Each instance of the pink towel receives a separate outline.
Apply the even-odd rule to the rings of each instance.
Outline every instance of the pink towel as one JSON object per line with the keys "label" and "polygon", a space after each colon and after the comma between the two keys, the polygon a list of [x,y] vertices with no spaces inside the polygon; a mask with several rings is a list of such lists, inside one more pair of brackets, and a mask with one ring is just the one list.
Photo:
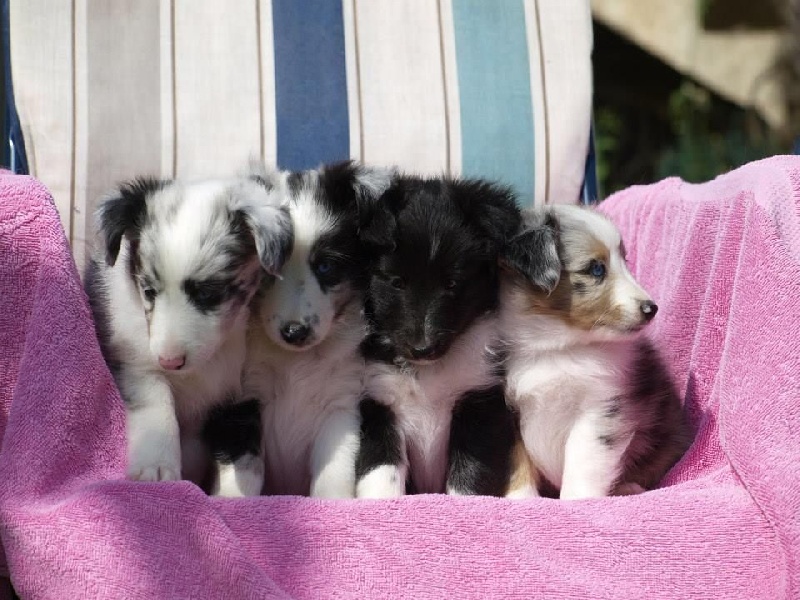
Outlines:
{"label": "pink towel", "polygon": [[673,369],[698,432],[696,442],[658,490],[638,496],[575,502],[420,496],[391,501],[319,501],[292,497],[225,500],[207,498],[189,482],[146,484],[123,481],[124,408],[99,353],[84,295],[48,192],[31,179],[0,174],[0,436],[0,533],[5,557],[0,557],[22,598],[481,598],[761,598],[769,600],[800,597],[800,315],[800,158],[776,158],[747,166],[705,185],[689,185],[674,179],[629,190],[609,199],[602,207],[622,228],[634,271],[661,307],[651,331]]}

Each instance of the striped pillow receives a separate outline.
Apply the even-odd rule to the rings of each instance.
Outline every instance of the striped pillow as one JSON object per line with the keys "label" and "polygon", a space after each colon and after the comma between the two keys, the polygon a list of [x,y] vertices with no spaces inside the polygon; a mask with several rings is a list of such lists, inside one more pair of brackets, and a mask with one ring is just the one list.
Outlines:
{"label": "striped pillow", "polygon": [[52,189],[79,263],[83,260],[94,204],[117,180],[137,174],[190,177],[228,174],[254,155],[285,168],[303,168],[350,157],[376,164],[396,164],[411,171],[491,177],[515,186],[523,203],[576,202],[580,193],[589,141],[591,94],[591,20],[588,0],[117,0],[61,0],[10,0],[12,76],[31,171]]}

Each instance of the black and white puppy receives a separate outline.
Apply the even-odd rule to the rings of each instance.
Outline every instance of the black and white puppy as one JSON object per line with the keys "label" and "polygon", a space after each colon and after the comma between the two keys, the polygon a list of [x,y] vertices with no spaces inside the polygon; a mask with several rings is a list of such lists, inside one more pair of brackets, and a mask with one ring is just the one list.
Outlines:
{"label": "black and white puppy", "polygon": [[384,196],[381,209],[362,233],[376,254],[364,309],[370,330],[361,348],[368,362],[361,412],[361,444],[356,469],[358,497],[397,497],[408,490],[420,493],[484,494],[501,495],[506,491],[511,448],[515,438],[515,422],[504,401],[501,358],[490,351],[496,337],[498,259],[503,255],[507,240],[517,232],[521,215],[509,190],[480,181],[399,177]]}
{"label": "black and white puppy", "polygon": [[[507,401],[520,413],[521,435],[534,470],[529,494],[537,494],[536,482],[560,492],[560,498],[572,499],[634,493],[654,487],[687,448],[690,439],[675,387],[653,344],[640,333],[656,314],[657,306],[629,272],[619,231],[608,219],[592,209],[561,205],[526,212],[524,231],[509,244],[508,271],[502,279],[500,319],[507,348]],[[529,257],[543,252],[561,265],[557,278],[541,277],[540,261],[529,261]]]}
{"label": "black and white puppy", "polygon": [[245,354],[245,334],[251,298],[256,291],[263,271],[275,273],[281,268],[292,242],[290,215],[269,199],[263,187],[254,181],[235,179],[188,183],[141,179],[123,185],[99,207],[99,221],[104,253],[89,263],[85,283],[104,354],[127,406],[128,477],[139,480],[175,480],[183,477],[201,484],[209,458],[198,436],[210,407],[240,393],[240,376]]}
{"label": "black and white puppy", "polygon": [[270,174],[264,171],[257,175],[274,198],[286,206],[293,222],[294,240],[291,253],[279,277],[271,280],[256,298],[248,334],[248,350],[243,382],[245,403],[216,410],[204,433],[218,460],[219,478],[212,492],[225,496],[255,495],[261,492],[335,498],[352,498],[355,494],[355,466],[360,424],[358,409],[365,364],[357,349],[366,332],[362,309],[368,255],[358,240],[360,223],[367,220],[381,194],[389,187],[391,171],[369,168],[348,162],[303,172]]}

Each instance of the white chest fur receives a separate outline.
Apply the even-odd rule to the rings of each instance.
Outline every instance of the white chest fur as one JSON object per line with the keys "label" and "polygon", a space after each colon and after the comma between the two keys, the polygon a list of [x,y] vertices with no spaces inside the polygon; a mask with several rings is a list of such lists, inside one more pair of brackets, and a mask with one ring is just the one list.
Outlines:
{"label": "white chest fur", "polygon": [[529,317],[525,323],[504,323],[504,335],[510,349],[506,365],[507,402],[519,412],[522,437],[532,461],[547,479],[557,487],[561,487],[567,438],[578,422],[587,415],[599,415],[608,408],[608,400],[626,394],[627,366],[631,364],[631,347],[629,343],[612,341],[577,345],[564,338],[562,329],[554,319],[540,316]]}
{"label": "white chest fur", "polygon": [[266,463],[266,493],[307,495],[311,486],[312,472],[311,468],[313,448],[322,428],[338,413],[346,413],[347,420],[357,421],[358,404],[363,386],[364,364],[358,353],[358,345],[363,335],[363,324],[355,306],[334,325],[335,329],[322,343],[304,352],[292,352],[279,348],[267,338],[258,322],[254,320],[248,340],[248,356],[244,380],[244,398],[257,397],[262,405],[262,448]]}
{"label": "white chest fur", "polygon": [[397,420],[397,425],[408,456],[411,477],[419,493],[444,493],[447,464],[447,451],[452,411],[459,398],[469,390],[486,387],[497,382],[489,350],[496,336],[496,320],[492,317],[484,317],[461,336],[445,356],[433,364],[403,367],[374,363],[368,364],[365,385],[366,393],[374,399],[392,408]]}

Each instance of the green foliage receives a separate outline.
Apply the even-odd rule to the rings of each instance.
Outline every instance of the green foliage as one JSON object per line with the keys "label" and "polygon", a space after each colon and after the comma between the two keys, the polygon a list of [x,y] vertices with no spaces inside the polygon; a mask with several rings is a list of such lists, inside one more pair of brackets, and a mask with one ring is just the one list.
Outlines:
{"label": "green foliage", "polygon": [[662,152],[655,169],[656,178],[677,175],[688,181],[697,182],[711,179],[724,172],[743,164],[778,152],[778,145],[761,126],[748,122],[747,115],[741,114],[731,117],[726,127],[716,130],[711,126],[714,104],[711,94],[703,88],[687,80],[669,98],[669,118],[675,141]]}
{"label": "green foliage", "polygon": [[769,129],[756,114],[724,101],[694,82],[685,80],[658,103],[636,102],[635,92],[631,89],[630,96],[635,101],[599,104],[594,113],[596,165],[601,198],[633,184],[650,183],[669,176],[677,176],[692,183],[706,181],[748,162],[779,153],[784,150],[777,134]]}
{"label": "green foliage", "polygon": [[614,157],[618,154],[620,146],[619,141],[623,132],[624,124],[620,114],[608,107],[598,107],[594,115],[595,139],[596,167],[598,181],[603,189],[609,189],[609,184],[611,183]]}

